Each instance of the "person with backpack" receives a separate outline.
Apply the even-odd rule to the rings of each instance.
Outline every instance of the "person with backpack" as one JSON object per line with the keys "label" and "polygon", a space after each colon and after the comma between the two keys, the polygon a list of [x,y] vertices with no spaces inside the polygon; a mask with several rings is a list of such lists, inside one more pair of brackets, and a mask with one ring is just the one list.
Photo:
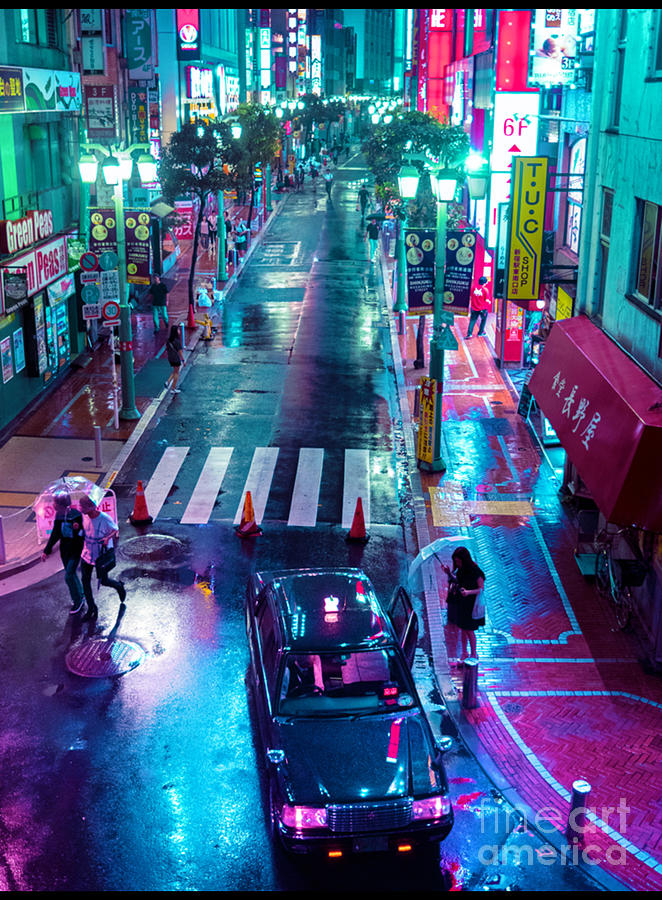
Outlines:
{"label": "person with backpack", "polygon": [[84,526],[85,536],[81,564],[83,589],[88,609],[82,621],[98,618],[98,609],[95,603],[91,585],[92,572],[96,571],[100,585],[113,587],[117,592],[121,604],[125,603],[126,591],[123,582],[111,579],[108,572],[115,566],[115,544],[119,534],[119,530],[111,518],[100,510],[90,497],[84,495],[79,502],[84,516]]}
{"label": "person with backpack", "polygon": [[80,611],[85,601],[83,586],[78,576],[77,571],[79,565],[84,544],[83,517],[80,511],[71,505],[70,496],[66,493],[59,493],[54,496],[55,518],[51,534],[41,556],[43,562],[50,555],[56,543],[60,544],[60,554],[65,574],[65,580],[71,596],[71,604],[70,614],[74,614]]}

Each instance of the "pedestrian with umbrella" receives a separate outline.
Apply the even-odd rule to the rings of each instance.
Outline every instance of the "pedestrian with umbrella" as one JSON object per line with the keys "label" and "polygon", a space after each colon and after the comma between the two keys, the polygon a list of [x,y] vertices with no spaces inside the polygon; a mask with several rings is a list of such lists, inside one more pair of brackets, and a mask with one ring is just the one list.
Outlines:
{"label": "pedestrian with umbrella", "polygon": [[70,614],[74,614],[80,611],[85,601],[83,586],[78,576],[77,571],[84,545],[83,517],[81,511],[72,506],[70,495],[63,491],[55,494],[54,499],[55,518],[50,536],[41,556],[42,561],[45,561],[52,551],[55,545],[59,542],[60,555],[65,574],[65,582],[70,592],[71,604]]}
{"label": "pedestrian with umbrella", "polygon": [[[462,656],[458,664],[462,665],[469,656],[477,658],[476,630],[485,625],[485,605],[483,599],[485,575],[472,558],[469,550],[462,546],[455,549],[452,555],[453,570],[443,563],[442,568],[449,578],[449,599],[452,592],[452,614],[454,623],[460,628],[462,648]],[[449,623],[451,620],[451,601],[448,605]]]}

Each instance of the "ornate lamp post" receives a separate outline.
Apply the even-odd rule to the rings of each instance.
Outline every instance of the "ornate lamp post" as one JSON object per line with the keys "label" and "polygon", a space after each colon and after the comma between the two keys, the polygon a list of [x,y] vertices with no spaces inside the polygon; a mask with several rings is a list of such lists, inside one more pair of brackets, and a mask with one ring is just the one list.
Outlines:
{"label": "ornate lamp post", "polygon": [[[134,162],[136,162],[142,183],[150,183],[156,179],[156,162],[149,152],[148,145],[134,144],[121,151],[116,150],[117,156],[105,147],[89,143],[79,161],[79,169],[82,182],[88,185],[96,182],[98,171],[98,159],[91,151],[98,151],[103,154],[102,173],[106,184],[114,188],[114,205],[117,234],[120,323],[119,328],[120,352],[120,365],[122,392],[122,406],[119,412],[120,419],[133,420],[140,418],[135,402],[135,392],[131,320],[126,278],[126,256],[124,232],[124,212],[123,183],[131,178]],[[137,150],[143,151],[136,161],[131,154]]]}
{"label": "ornate lamp post", "polygon": [[396,288],[396,299],[393,310],[401,316],[407,311],[406,288],[406,252],[404,236],[406,225],[406,203],[416,196],[420,177],[418,170],[410,164],[404,164],[399,171],[397,177],[400,196],[403,202],[403,213],[398,224],[398,235],[396,245],[397,275]]}

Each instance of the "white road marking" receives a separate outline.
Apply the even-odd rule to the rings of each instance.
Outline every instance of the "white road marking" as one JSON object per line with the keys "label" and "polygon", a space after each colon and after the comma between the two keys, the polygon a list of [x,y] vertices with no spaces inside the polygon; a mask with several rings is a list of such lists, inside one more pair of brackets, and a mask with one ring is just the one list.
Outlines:
{"label": "white road marking", "polygon": [[164,452],[145,489],[145,498],[149,514],[155,521],[173,485],[182,464],[190,448],[186,447],[168,447]]}
{"label": "white road marking", "polygon": [[346,449],[345,456],[342,515],[342,528],[347,529],[351,528],[358,498],[361,497],[365,525],[368,526],[370,522],[370,482],[369,469],[370,457],[369,450],[353,449]]}
{"label": "white road marking", "polygon": [[251,465],[234,521],[235,526],[241,523],[246,493],[250,490],[256,523],[260,524],[263,518],[279,451],[277,447],[258,448],[254,452]]}
{"label": "white road marking", "polygon": [[181,520],[182,524],[204,524],[208,522],[228,467],[233,448],[229,447],[212,447],[210,450],[192,495]]}
{"label": "white road marking", "polygon": [[324,451],[320,448],[300,448],[298,463],[287,526],[316,526]]}

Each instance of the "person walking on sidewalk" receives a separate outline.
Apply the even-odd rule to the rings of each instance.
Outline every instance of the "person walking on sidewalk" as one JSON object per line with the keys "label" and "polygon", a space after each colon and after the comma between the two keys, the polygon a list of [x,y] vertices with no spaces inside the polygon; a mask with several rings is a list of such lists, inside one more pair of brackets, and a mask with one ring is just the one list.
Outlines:
{"label": "person walking on sidewalk", "polygon": [[243,219],[240,217],[235,227],[235,242],[237,251],[240,256],[243,256],[247,249],[248,237],[248,229]]}
{"label": "person walking on sidewalk", "polygon": [[370,249],[370,257],[371,261],[374,261],[378,246],[378,242],[380,227],[378,223],[374,219],[368,222],[366,230],[366,234],[369,241]]}
{"label": "person walking on sidewalk", "polygon": [[331,198],[331,191],[333,184],[334,176],[330,170],[324,173],[324,177],[325,187],[327,195],[328,200],[332,199]]}
{"label": "person walking on sidewalk", "polygon": [[472,558],[469,550],[465,547],[457,547],[452,556],[453,569],[452,573],[448,566],[442,565],[443,570],[457,584],[456,597],[456,621],[461,631],[462,655],[460,662],[461,665],[469,656],[477,657],[476,630],[485,625],[485,608],[482,598],[485,580],[485,575]]}
{"label": "person walking on sidewalk", "polygon": [[470,318],[466,338],[471,338],[475,322],[480,318],[480,323],[478,336],[483,336],[485,333],[485,328],[489,309],[491,305],[490,300],[490,291],[487,285],[487,277],[480,276],[477,287],[472,292],[470,300]]}
{"label": "person walking on sidewalk", "polygon": [[210,252],[213,257],[216,253],[217,235],[217,225],[218,217],[216,213],[212,213],[208,218],[209,232]]}
{"label": "person walking on sidewalk", "polygon": [[366,210],[370,197],[370,193],[366,185],[362,184],[359,190],[358,195],[357,211],[360,203],[361,213],[361,218],[363,222],[365,215]]}
{"label": "person walking on sidewalk", "polygon": [[113,587],[117,592],[121,604],[125,603],[126,591],[123,582],[111,579],[109,573],[115,564],[114,550],[119,532],[117,527],[110,517],[101,511],[90,497],[85,496],[80,499],[81,510],[84,516],[83,525],[85,534],[81,565],[83,590],[87,603],[87,610],[83,620],[97,619],[98,611],[94,598],[91,585],[92,573],[96,570],[100,585]]}
{"label": "person walking on sidewalk", "polygon": [[200,229],[200,233],[202,248],[206,251],[209,246],[209,224],[208,220],[206,216],[204,216],[201,223]]}
{"label": "person walking on sidewalk", "polygon": [[159,274],[154,274],[152,283],[149,290],[149,293],[152,299],[153,318],[154,326],[154,334],[158,333],[160,325],[158,325],[162,316],[165,327],[169,324],[167,308],[167,297],[168,289],[165,283],[162,282]]}
{"label": "person walking on sidewalk", "polygon": [[183,348],[179,333],[179,326],[173,325],[170,330],[170,334],[166,343],[166,351],[168,361],[172,368],[171,374],[165,382],[165,387],[170,389],[174,393],[180,393],[177,384],[181,367],[184,363]]}
{"label": "person walking on sidewalk", "polygon": [[43,562],[50,555],[55,545],[59,541],[60,555],[65,574],[65,582],[69,590],[72,604],[69,614],[74,614],[80,611],[85,601],[83,586],[78,576],[77,571],[81,558],[84,542],[83,521],[82,512],[71,505],[71,499],[67,493],[59,493],[54,496],[55,518],[51,534],[41,556]]}

